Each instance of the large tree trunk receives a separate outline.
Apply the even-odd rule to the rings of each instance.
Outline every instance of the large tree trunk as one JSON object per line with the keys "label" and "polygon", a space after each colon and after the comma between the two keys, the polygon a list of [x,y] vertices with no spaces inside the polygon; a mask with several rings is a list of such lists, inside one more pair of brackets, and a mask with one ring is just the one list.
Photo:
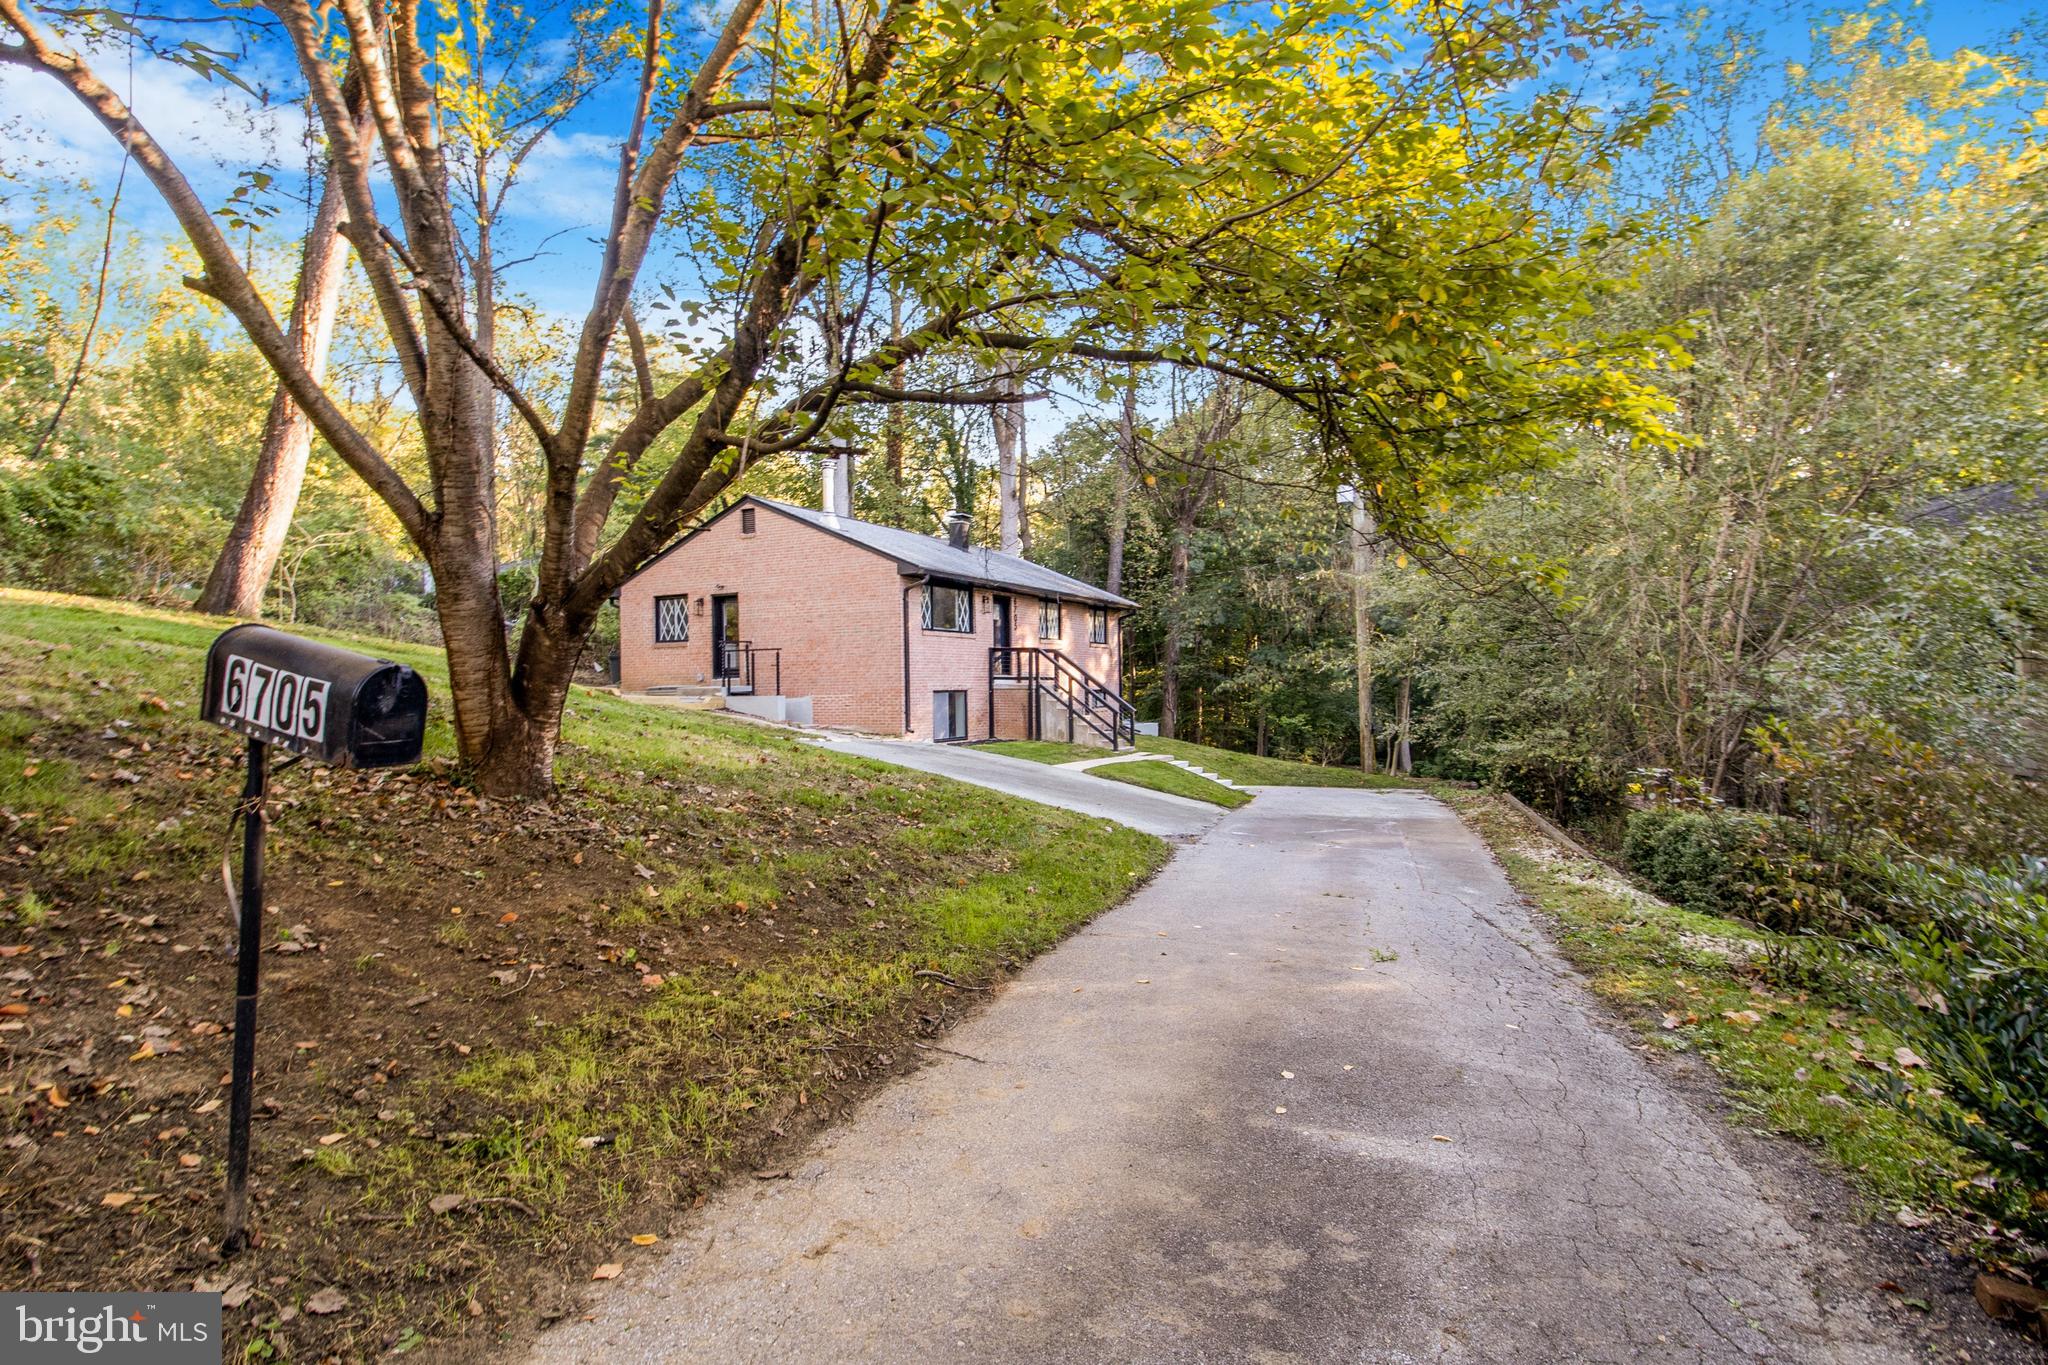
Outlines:
{"label": "large tree trunk", "polygon": [[1179,719],[1180,701],[1179,695],[1183,632],[1184,603],[1189,581],[1189,543],[1192,533],[1192,518],[1176,518],[1170,550],[1170,594],[1167,605],[1167,629],[1162,655],[1160,737],[1170,739],[1176,737]]}
{"label": "large tree trunk", "polygon": [[[1016,425],[1017,446],[1016,455],[1016,475],[1020,525],[1019,538],[1021,555],[1029,557],[1032,550],[1033,537],[1030,515],[1029,464],[1030,456],[1027,424],[1020,408]],[[1013,393],[1021,392],[1021,379],[1013,372]]]}
{"label": "large tree trunk", "polygon": [[1375,519],[1367,508],[1362,490],[1351,504],[1351,547],[1353,582],[1358,718],[1362,770],[1369,773],[1377,770],[1377,756],[1373,728],[1373,685],[1372,650],[1374,641],[1371,602],[1377,555]]}
{"label": "large tree trunk", "polygon": [[[252,476],[234,522],[195,607],[208,614],[258,618],[302,490],[313,434],[312,424],[280,383],[274,390]],[[330,178],[322,192],[316,215],[303,245],[301,270],[287,337],[315,382],[323,381],[345,274],[348,245],[339,230],[346,212],[341,188]]]}
{"label": "large tree trunk", "polygon": [[[884,412],[884,440],[885,464],[893,498],[900,498],[905,475],[905,430],[906,410],[902,405],[892,404]],[[893,347],[902,342],[902,301],[900,292],[892,288],[890,294],[891,316],[890,342]],[[905,367],[898,363],[887,372],[887,384],[898,389],[905,387]]]}

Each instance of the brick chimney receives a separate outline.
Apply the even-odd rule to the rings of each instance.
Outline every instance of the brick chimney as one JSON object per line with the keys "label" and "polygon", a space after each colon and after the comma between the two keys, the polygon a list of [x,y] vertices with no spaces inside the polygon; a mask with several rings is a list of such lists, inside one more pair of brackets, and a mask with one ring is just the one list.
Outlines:
{"label": "brick chimney", "polygon": [[952,548],[963,550],[968,549],[972,520],[971,516],[965,512],[956,509],[947,513],[944,519],[946,539]]}

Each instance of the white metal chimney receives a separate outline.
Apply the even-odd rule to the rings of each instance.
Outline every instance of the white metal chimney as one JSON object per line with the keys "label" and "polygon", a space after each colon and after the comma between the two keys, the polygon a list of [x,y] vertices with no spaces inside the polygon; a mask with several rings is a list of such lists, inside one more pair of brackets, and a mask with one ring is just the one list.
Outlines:
{"label": "white metal chimney", "polygon": [[850,442],[838,438],[831,443],[834,453],[826,457],[823,467],[822,486],[822,511],[830,515],[850,517],[854,453]]}

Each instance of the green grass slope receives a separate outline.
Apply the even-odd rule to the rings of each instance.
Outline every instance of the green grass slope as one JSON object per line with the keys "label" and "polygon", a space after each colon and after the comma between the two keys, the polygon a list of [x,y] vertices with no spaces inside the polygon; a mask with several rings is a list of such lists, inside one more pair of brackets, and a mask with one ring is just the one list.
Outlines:
{"label": "green grass slope", "polygon": [[1170,763],[1149,760],[1109,764],[1087,770],[1093,776],[1193,799],[1228,808],[1235,808],[1252,801],[1252,795],[1220,784]]}
{"label": "green grass slope", "polygon": [[1406,779],[1393,775],[1366,774],[1354,767],[1331,766],[1246,754],[1182,740],[1139,736],[1138,749],[1189,761],[1234,783],[1252,785],[1375,788],[1389,788],[1413,785]]}

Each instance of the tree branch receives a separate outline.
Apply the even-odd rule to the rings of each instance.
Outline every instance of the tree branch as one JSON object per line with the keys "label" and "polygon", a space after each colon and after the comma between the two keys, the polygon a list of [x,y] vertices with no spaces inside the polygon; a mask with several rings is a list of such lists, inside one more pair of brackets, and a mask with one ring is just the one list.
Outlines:
{"label": "tree branch", "polygon": [[1028,335],[966,329],[960,333],[961,339],[988,349],[1033,351],[1043,353],[1049,349],[1084,358],[1124,364],[1168,364],[1178,368],[1202,370],[1238,379],[1295,401],[1318,392],[1314,386],[1287,383],[1275,376],[1221,360],[1204,360],[1169,354],[1162,349],[1106,347],[1084,342],[1032,337]]}
{"label": "tree branch", "polygon": [[435,283],[424,275],[401,240],[387,228],[379,226],[381,239],[414,275],[413,286],[420,292],[450,335],[492,383],[512,404],[545,452],[553,438],[545,418],[489,354],[483,351],[470,332],[457,307],[444,297]]}
{"label": "tree branch", "polygon": [[191,185],[163,148],[120,99],[76,54],[50,45],[32,23],[17,0],[0,0],[0,20],[21,36],[32,66],[61,83],[122,145],[158,191],[191,242],[206,273],[209,290],[233,314],[299,406],[342,459],[381,497],[416,543],[426,547],[431,518],[412,490],[315,382]]}
{"label": "tree branch", "polygon": [[358,65],[347,88],[336,84],[323,54],[322,37],[305,0],[265,0],[266,6],[284,26],[322,118],[329,142],[329,175],[338,176],[348,205],[348,217],[339,230],[352,244],[369,281],[402,376],[416,408],[426,402],[425,354],[412,312],[387,255],[378,248],[379,220],[370,179],[370,155],[367,148],[368,94]]}

